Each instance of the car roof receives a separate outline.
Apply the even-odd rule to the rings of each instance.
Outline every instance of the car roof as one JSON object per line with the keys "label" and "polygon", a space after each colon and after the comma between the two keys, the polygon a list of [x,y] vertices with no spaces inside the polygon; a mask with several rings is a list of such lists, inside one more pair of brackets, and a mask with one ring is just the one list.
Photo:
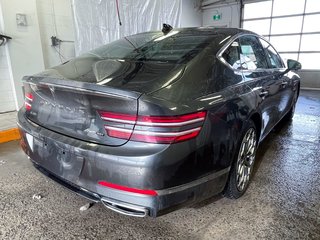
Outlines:
{"label": "car roof", "polygon": [[175,28],[172,30],[177,30],[181,32],[182,33],[196,33],[200,35],[215,34],[220,34],[228,36],[232,36],[240,33],[257,34],[253,32],[244,29],[236,28],[220,28],[214,27],[208,26],[210,27],[199,27],[181,28]]}
{"label": "car roof", "polygon": [[[260,36],[259,35],[251,31],[239,28],[219,28],[210,26],[208,27],[198,27],[178,28],[174,28],[170,31],[179,31],[179,35],[192,35],[201,36],[199,35],[206,36],[210,36],[215,35],[223,38],[228,37],[232,37],[238,34],[252,34],[258,36]],[[161,33],[161,31],[150,31],[146,32],[143,32],[135,34],[134,35],[146,34],[151,33]]]}
{"label": "car roof", "polygon": [[[183,35],[208,36],[216,36],[219,38],[233,37],[234,36],[241,33],[246,34],[251,34],[262,37],[261,36],[251,31],[239,28],[220,28],[214,27],[208,26],[210,27],[198,27],[178,28],[174,28],[169,32],[174,31],[178,31],[179,35]],[[158,30],[156,31],[152,31],[142,32],[135,34],[131,35],[131,36],[147,34],[152,33],[160,33],[162,32]]]}

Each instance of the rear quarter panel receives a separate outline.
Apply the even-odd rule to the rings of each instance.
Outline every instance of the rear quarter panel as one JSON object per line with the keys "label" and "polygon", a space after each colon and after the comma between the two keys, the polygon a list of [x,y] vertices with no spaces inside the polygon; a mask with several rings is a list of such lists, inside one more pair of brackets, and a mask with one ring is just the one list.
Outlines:
{"label": "rear quarter panel", "polygon": [[[187,182],[220,170],[230,166],[237,148],[237,143],[242,133],[246,123],[256,108],[257,104],[257,96],[246,83],[243,78],[241,73],[233,71],[215,59],[212,59],[211,63],[212,69],[208,65],[196,64],[198,70],[190,71],[194,68],[187,67],[183,77],[177,82],[171,85],[170,88],[165,88],[149,96],[142,96],[139,100],[139,115],[143,115],[147,113],[158,115],[177,115],[205,110],[207,110],[207,117],[199,136],[194,140],[186,142],[181,150],[175,154],[180,157],[170,157],[162,159],[170,168],[166,168],[168,180],[179,183]],[[191,73],[194,78],[189,78]],[[173,144],[172,148],[174,151],[175,147]],[[206,74],[201,74],[204,70]]]}

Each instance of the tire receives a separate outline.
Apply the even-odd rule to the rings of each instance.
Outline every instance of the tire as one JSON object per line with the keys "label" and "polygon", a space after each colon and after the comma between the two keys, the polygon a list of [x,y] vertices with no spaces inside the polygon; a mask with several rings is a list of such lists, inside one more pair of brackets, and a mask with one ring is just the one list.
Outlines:
{"label": "tire", "polygon": [[284,119],[288,121],[289,121],[293,118],[295,111],[296,104],[298,97],[298,92],[296,91],[293,98],[292,105],[289,111],[285,116]]}
{"label": "tire", "polygon": [[252,173],[253,168],[254,164],[257,146],[257,136],[256,127],[252,120],[250,120],[239,142],[238,147],[238,151],[232,164],[230,173],[229,178],[223,193],[225,197],[233,199],[237,199],[243,195],[248,187]]}

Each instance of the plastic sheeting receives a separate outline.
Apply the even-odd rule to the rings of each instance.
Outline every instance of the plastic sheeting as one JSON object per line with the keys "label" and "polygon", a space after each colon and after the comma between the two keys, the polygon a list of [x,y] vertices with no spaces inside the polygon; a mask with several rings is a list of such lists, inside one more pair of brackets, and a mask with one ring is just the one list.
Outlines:
{"label": "plastic sheeting", "polygon": [[73,0],[73,5],[75,29],[76,38],[75,47],[76,55],[79,55],[92,49],[123,37],[137,33],[153,30],[160,30],[163,23],[167,23],[174,27],[180,27],[181,10],[182,0],[118,0],[119,4],[119,9],[122,26],[119,25],[117,11],[116,0]]}

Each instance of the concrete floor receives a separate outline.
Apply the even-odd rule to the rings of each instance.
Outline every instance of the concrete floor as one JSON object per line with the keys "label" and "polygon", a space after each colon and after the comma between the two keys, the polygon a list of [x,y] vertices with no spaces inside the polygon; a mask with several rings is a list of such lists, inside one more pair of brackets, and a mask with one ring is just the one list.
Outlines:
{"label": "concrete floor", "polygon": [[12,112],[0,113],[0,131],[6,130],[14,128],[17,128],[16,119],[17,116],[17,112],[15,111]]}
{"label": "concrete floor", "polygon": [[[320,92],[309,92],[303,91],[299,100],[295,116],[291,123],[283,124],[270,134],[260,147],[258,152],[253,180],[246,194],[238,200],[231,200],[218,196],[189,208],[185,208],[156,219],[140,219],[123,216],[105,209],[101,204],[97,204],[88,210],[83,212],[78,211],[87,201],[66,190],[45,177],[35,170],[20,149],[18,142],[12,142],[0,145],[0,239],[278,239],[320,239],[320,107]],[[44,197],[40,200],[32,199],[33,194],[40,194]]]}

